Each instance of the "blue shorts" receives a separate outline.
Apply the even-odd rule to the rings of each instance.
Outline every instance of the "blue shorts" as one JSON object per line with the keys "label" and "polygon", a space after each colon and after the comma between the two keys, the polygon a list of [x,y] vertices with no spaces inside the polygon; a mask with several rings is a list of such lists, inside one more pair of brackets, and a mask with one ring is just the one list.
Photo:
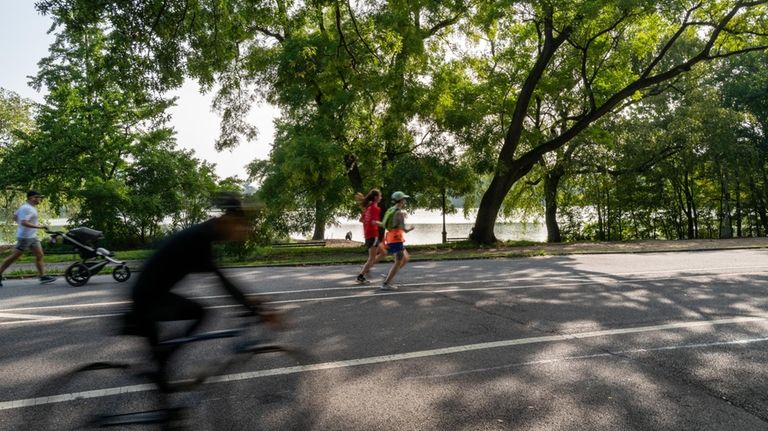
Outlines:
{"label": "blue shorts", "polygon": [[396,242],[398,243],[389,243],[387,244],[388,248],[388,253],[391,254],[396,254],[401,252],[405,250],[405,248],[404,243],[400,242]]}

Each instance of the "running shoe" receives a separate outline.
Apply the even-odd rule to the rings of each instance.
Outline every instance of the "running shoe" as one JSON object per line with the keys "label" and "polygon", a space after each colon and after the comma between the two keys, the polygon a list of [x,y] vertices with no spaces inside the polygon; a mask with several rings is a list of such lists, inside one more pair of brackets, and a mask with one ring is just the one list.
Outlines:
{"label": "running shoe", "polygon": [[57,279],[55,277],[49,276],[43,276],[39,278],[41,284],[48,284],[53,282]]}
{"label": "running shoe", "polygon": [[385,291],[389,291],[398,290],[398,286],[393,283],[388,283],[384,282],[380,287],[380,290]]}
{"label": "running shoe", "polygon": [[358,275],[356,279],[357,283],[362,284],[370,284],[370,282],[364,275],[360,274],[361,275]]}

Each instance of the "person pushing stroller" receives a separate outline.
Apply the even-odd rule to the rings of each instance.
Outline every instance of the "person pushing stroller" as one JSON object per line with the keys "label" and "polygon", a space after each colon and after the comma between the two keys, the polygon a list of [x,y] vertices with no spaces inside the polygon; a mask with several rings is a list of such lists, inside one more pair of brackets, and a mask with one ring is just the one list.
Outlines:
{"label": "person pushing stroller", "polygon": [[38,223],[38,213],[36,208],[41,202],[44,196],[36,191],[31,190],[26,193],[27,201],[14,214],[14,219],[18,224],[16,236],[17,242],[12,252],[0,265],[0,287],[2,287],[2,275],[8,267],[26,252],[31,251],[35,257],[35,264],[39,277],[40,284],[46,284],[54,282],[56,278],[51,276],[45,275],[44,268],[44,253],[41,243],[37,237],[37,230],[48,230],[47,226]]}

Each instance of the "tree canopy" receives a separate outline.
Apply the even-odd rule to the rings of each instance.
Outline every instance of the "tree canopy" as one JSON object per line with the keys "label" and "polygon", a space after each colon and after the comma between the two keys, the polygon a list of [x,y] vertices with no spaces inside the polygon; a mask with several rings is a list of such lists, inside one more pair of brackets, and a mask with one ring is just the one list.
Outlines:
{"label": "tree canopy", "polygon": [[[102,182],[126,162],[119,157],[128,142],[168,142],[169,134],[163,130],[164,93],[190,78],[216,93],[214,105],[223,118],[217,148],[228,148],[253,138],[257,132],[245,118],[255,103],[274,103],[281,111],[270,159],[250,165],[274,222],[286,232],[309,232],[321,238],[326,225],[353,208],[351,194],[372,188],[408,190],[420,207],[437,208],[440,194],[465,195],[479,206],[471,239],[485,244],[495,241],[494,227],[500,215],[542,210],[552,242],[571,237],[623,238],[628,235],[696,236],[703,195],[715,212],[706,214],[719,225],[706,231],[728,236],[732,220],[742,220],[744,205],[752,205],[765,218],[757,193],[765,181],[753,173],[764,169],[752,156],[760,155],[765,126],[764,88],[768,1],[720,0],[678,0],[661,3],[647,0],[406,1],[235,1],[150,0],[146,1],[39,0],[38,9],[53,16],[63,32],[41,70],[39,81],[65,76],[49,97],[59,117],[73,121],[62,139],[71,139],[66,156],[86,160],[76,147],[84,142],[101,142],[93,161]],[[577,226],[592,213],[597,220],[593,233]],[[624,229],[628,213],[635,222],[631,230]],[[665,207],[656,204],[659,198],[675,204]],[[63,52],[73,63],[56,61]],[[749,203],[741,198],[750,189]],[[53,123],[41,129],[57,130]]]}

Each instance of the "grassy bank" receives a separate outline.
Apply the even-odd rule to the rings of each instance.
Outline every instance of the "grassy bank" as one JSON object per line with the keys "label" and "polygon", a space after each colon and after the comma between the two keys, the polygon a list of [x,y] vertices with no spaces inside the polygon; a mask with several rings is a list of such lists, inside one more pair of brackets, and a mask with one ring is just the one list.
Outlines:
{"label": "grassy bank", "polygon": [[[651,240],[616,242],[587,242],[552,244],[523,241],[500,242],[491,246],[482,246],[468,242],[458,242],[434,245],[414,245],[408,246],[412,261],[429,261],[506,258],[606,253],[638,253],[684,251],[697,251],[723,249],[768,249],[768,238],[756,238],[680,240],[673,241]],[[224,267],[254,266],[291,266],[347,264],[363,264],[367,257],[367,252],[361,244],[343,241],[339,243],[330,242],[324,247],[261,247],[244,257],[224,256],[221,260]],[[61,275],[66,265],[79,259],[77,254],[52,254],[45,257],[50,274]],[[153,250],[116,251],[116,259],[130,261],[131,269],[136,270],[140,268],[141,261],[152,255]],[[9,277],[26,277],[36,275],[31,264],[35,260],[30,256],[25,254],[19,261],[25,265],[11,266],[5,275]],[[4,256],[10,251],[6,249]],[[393,260],[389,256],[386,261]]]}
{"label": "grassy bank", "polygon": [[[365,263],[367,256],[367,251],[363,245],[351,247],[347,246],[305,247],[280,248],[266,247],[257,249],[251,256],[242,259],[226,258],[222,261],[225,266],[238,266],[283,265],[288,266]],[[423,261],[512,257],[533,256],[545,254],[542,250],[529,249],[541,244],[527,241],[502,242],[488,248],[467,242],[455,242],[446,244],[430,245],[417,245],[407,246],[412,261]]]}
{"label": "grassy bank", "polygon": [[[247,256],[223,256],[221,260],[222,266],[228,267],[251,266],[287,266],[349,264],[363,264],[367,258],[367,250],[361,245],[350,243],[343,246],[329,245],[322,247],[259,247]],[[547,254],[541,250],[535,249],[539,243],[518,241],[501,243],[491,247],[483,247],[467,242],[457,242],[435,245],[414,245],[408,247],[412,261],[423,261],[457,259],[470,259],[533,256]],[[61,275],[67,264],[80,260],[78,255],[74,253],[46,254],[45,261],[52,275]],[[34,263],[34,257],[25,253],[4,275],[9,278],[34,276],[36,272],[28,266]],[[115,251],[115,259],[129,261],[133,270],[139,269],[141,261],[152,255],[153,249]],[[5,249],[1,257],[10,253],[10,249]],[[27,264],[21,267],[16,264]]]}

